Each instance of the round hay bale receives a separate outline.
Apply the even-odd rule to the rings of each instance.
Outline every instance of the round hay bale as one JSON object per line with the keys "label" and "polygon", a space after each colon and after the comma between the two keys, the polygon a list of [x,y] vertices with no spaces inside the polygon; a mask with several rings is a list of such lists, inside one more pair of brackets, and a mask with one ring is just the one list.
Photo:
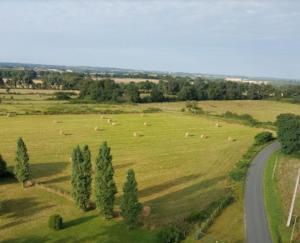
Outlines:
{"label": "round hay bale", "polygon": [[111,119],[107,119],[107,123],[111,123],[113,121]]}
{"label": "round hay bale", "polygon": [[218,123],[216,123],[216,127],[220,127],[222,126]]}
{"label": "round hay bale", "polygon": [[228,141],[232,141],[232,142],[236,141],[236,139],[230,136],[229,138],[228,136]]}
{"label": "round hay bale", "polygon": [[188,136],[189,138],[189,133],[187,131],[185,134],[186,139]]}
{"label": "round hay bale", "polygon": [[102,114],[101,117],[101,119],[104,119],[105,118]]}
{"label": "round hay bale", "polygon": [[34,186],[34,182],[32,180],[28,180],[24,182],[24,187],[26,187],[26,188]]}
{"label": "round hay bale", "polygon": [[206,135],[202,134],[201,134],[200,138],[203,139],[207,138],[206,137]]}
{"label": "round hay bale", "polygon": [[63,131],[61,129],[59,132],[60,135],[64,135]]}
{"label": "round hay bale", "polygon": [[111,125],[114,126],[117,124],[114,122],[112,122]]}
{"label": "round hay bale", "polygon": [[148,126],[147,122],[144,122],[144,126]]}
{"label": "round hay bale", "polygon": [[94,129],[95,131],[99,131],[99,127],[97,125]]}
{"label": "round hay bale", "polygon": [[149,206],[143,206],[142,212],[142,216],[145,217],[146,217],[150,216],[151,212],[151,207]]}
{"label": "round hay bale", "polygon": [[72,162],[72,157],[69,157],[69,162]]}
{"label": "round hay bale", "polygon": [[138,135],[137,132],[134,132],[133,135],[135,137],[139,136]]}

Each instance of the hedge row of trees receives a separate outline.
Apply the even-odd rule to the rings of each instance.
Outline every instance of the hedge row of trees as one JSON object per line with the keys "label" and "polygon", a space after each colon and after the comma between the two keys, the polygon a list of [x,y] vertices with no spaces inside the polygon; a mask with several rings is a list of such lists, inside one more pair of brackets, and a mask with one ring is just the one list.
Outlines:
{"label": "hedge row of trees", "polygon": [[278,134],[278,138],[281,143],[281,148],[284,153],[289,154],[295,153],[300,151],[300,117],[299,115],[291,114],[282,114],[277,117],[276,125],[277,125]]}
{"label": "hedge row of trees", "polygon": [[[111,219],[114,215],[114,211],[115,195],[117,191],[116,185],[114,181],[114,171],[112,163],[112,156],[107,142],[104,142],[100,147],[96,158],[95,179],[95,202],[98,209],[105,219]],[[91,186],[92,182],[92,171],[91,154],[88,146],[84,145],[82,149],[78,146],[73,150],[72,157],[72,177],[71,181],[72,187],[72,195],[77,206],[81,209],[88,210],[89,206],[92,188]],[[123,195],[121,199],[121,214],[125,222],[130,228],[137,225],[138,217],[142,208],[138,200],[138,195],[137,184],[134,171],[130,169],[127,176],[127,180],[124,185],[123,190]]]}

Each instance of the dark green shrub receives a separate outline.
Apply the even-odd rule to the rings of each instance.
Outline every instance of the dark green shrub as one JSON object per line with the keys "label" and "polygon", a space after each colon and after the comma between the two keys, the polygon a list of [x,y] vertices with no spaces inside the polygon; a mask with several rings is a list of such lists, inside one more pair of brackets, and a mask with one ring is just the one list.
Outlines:
{"label": "dark green shrub", "polygon": [[262,132],[258,134],[255,137],[255,144],[257,145],[261,145],[273,140],[274,138],[273,139],[273,134],[270,132]]}
{"label": "dark green shrub", "polygon": [[148,107],[147,109],[143,110],[143,113],[153,113],[159,112],[163,111],[159,108],[153,107]]}
{"label": "dark green shrub", "polygon": [[61,216],[57,214],[53,215],[52,214],[49,218],[48,223],[49,228],[56,230],[58,230],[62,229],[63,225],[63,220]]}
{"label": "dark green shrub", "polygon": [[67,100],[71,99],[70,94],[66,92],[55,92],[55,93],[54,95],[56,100]]}
{"label": "dark green shrub", "polygon": [[177,222],[170,224],[163,229],[159,232],[158,237],[159,242],[164,243],[178,243],[185,239],[190,231],[190,227],[191,227],[187,222],[183,221],[177,221]]}

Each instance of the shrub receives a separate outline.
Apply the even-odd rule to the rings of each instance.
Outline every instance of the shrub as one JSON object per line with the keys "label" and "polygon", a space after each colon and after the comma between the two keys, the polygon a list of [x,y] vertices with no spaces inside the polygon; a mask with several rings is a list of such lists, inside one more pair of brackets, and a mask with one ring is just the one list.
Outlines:
{"label": "shrub", "polygon": [[159,108],[153,107],[148,107],[148,108],[143,110],[143,113],[153,113],[159,112],[163,111]]}
{"label": "shrub", "polygon": [[273,139],[273,134],[270,132],[262,132],[258,134],[255,137],[255,144],[257,145],[261,145],[273,140],[274,138]]}
{"label": "shrub", "polygon": [[188,234],[190,231],[190,226],[187,222],[183,221],[177,221],[177,222],[170,224],[160,231],[158,235],[159,242],[164,243],[178,243],[185,239]]}
{"label": "shrub", "polygon": [[54,95],[56,100],[67,100],[71,99],[70,94],[66,92],[55,92],[55,93]]}
{"label": "shrub", "polygon": [[61,216],[57,214],[53,215],[52,214],[49,218],[48,224],[49,228],[56,230],[58,230],[62,229],[63,225],[63,220]]}

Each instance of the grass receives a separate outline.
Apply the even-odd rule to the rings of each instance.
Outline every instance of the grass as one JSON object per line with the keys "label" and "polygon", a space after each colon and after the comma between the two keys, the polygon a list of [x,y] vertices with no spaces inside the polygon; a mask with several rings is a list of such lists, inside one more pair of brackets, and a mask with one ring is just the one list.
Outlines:
{"label": "grass", "polygon": [[278,190],[276,182],[277,182],[279,176],[278,171],[281,168],[278,168],[276,175],[273,179],[273,172],[276,161],[280,153],[278,152],[273,155],[269,161],[265,171],[264,180],[265,202],[266,207],[267,211],[267,215],[270,229],[273,241],[277,243],[282,243],[289,242],[290,238],[291,230],[286,227],[286,212],[284,212],[282,205],[282,195]]}
{"label": "grass", "polygon": [[[212,201],[217,199],[225,193],[227,173],[252,143],[254,135],[261,130],[240,125],[223,123],[221,128],[216,128],[215,121],[181,113],[169,112],[142,115],[135,114],[105,115],[117,123],[116,127],[109,125],[105,119],[101,119],[99,115],[53,115],[0,117],[0,146],[3,157],[7,160],[9,165],[13,165],[17,137],[23,136],[29,150],[32,175],[35,180],[55,187],[70,191],[70,171],[71,167],[69,159],[72,148],[77,144],[88,144],[91,148],[94,160],[98,148],[102,141],[107,140],[112,149],[116,183],[119,190],[117,197],[118,206],[121,193],[120,193],[128,168],[135,170],[139,188],[139,193],[142,203],[151,207],[152,214],[144,222],[147,227],[156,228],[176,218],[185,216],[192,211],[201,210]],[[4,186],[11,186],[9,194],[2,194],[5,200],[9,200],[14,196],[16,200],[33,196],[47,205],[41,207],[36,214],[21,214],[17,217],[28,223],[25,228],[22,223],[14,225],[15,219],[7,214],[1,215],[0,228],[4,225],[10,225],[1,230],[7,239],[21,235],[28,235],[28,231],[37,232],[35,237],[59,237],[70,235],[75,232],[75,228],[65,229],[63,233],[53,234],[47,230],[45,225],[49,215],[53,213],[60,213],[68,220],[83,217],[73,205],[65,200],[36,188],[22,190],[19,185],[12,183]],[[107,232],[121,227],[120,223],[103,221],[98,217],[83,224],[91,231],[99,228],[98,236],[104,243],[110,233],[101,233],[99,229],[107,228]],[[146,242],[153,239],[153,233],[147,231],[140,242]],[[237,141],[232,143],[227,140],[228,136],[236,137]],[[142,135],[138,137],[132,136],[135,131]],[[98,126],[102,130],[95,132],[94,126]],[[201,139],[201,134],[206,134],[209,138]],[[12,204],[10,212],[19,204]],[[185,138],[185,132],[189,132],[190,137]],[[61,129],[66,135],[58,135]],[[127,233],[131,238],[136,234]],[[147,127],[143,125],[144,121],[148,123]],[[49,203],[55,207],[48,207]]]}

